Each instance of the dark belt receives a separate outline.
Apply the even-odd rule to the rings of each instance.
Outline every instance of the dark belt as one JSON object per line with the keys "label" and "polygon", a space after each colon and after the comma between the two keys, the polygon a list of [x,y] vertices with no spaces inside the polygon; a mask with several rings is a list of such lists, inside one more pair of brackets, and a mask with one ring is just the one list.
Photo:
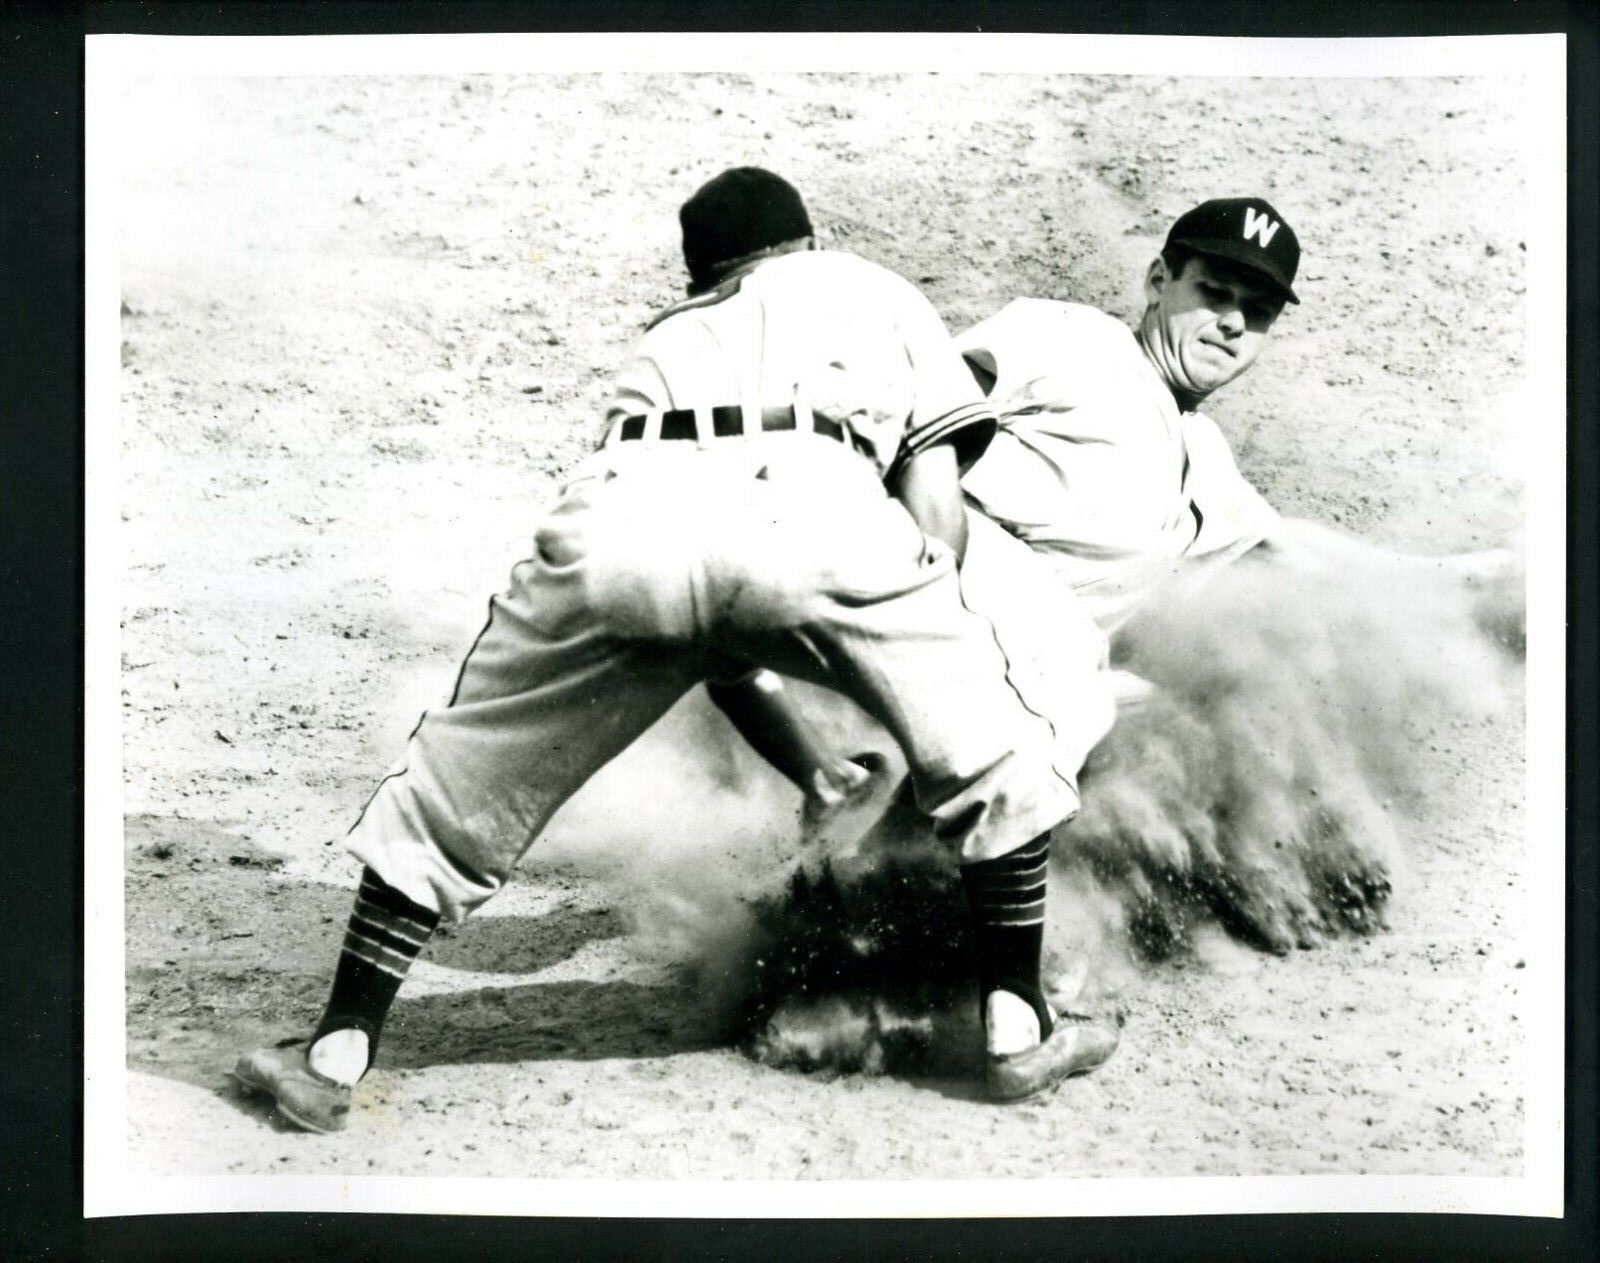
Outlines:
{"label": "dark belt", "polygon": [[[803,426],[792,405],[763,407],[758,416],[752,415],[748,421],[758,423],[747,425],[746,411],[740,406],[715,406],[710,411],[713,437],[736,437],[748,433],[794,431],[807,428],[830,439],[851,444],[859,450],[866,450],[860,439],[847,427],[827,417],[811,414],[808,425]],[[664,440],[695,440],[699,438],[695,410],[679,409],[662,412],[658,437]],[[618,434],[619,440],[637,440],[645,438],[646,416],[631,416],[622,420]]]}

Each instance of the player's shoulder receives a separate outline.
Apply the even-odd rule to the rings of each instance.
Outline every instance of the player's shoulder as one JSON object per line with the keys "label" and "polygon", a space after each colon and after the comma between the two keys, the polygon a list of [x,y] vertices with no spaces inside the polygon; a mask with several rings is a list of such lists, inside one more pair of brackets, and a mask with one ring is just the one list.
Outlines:
{"label": "player's shoulder", "polygon": [[673,318],[719,306],[739,292],[744,280],[744,276],[734,276],[709,290],[680,299],[654,315],[645,326],[644,331],[647,335],[653,333]]}
{"label": "player's shoulder", "polygon": [[664,326],[681,329],[687,323],[677,317],[715,318],[715,313],[747,297],[757,303],[773,299],[835,305],[853,299],[871,302],[877,311],[889,307],[927,304],[926,298],[914,284],[893,270],[847,251],[820,248],[786,253],[760,259],[736,272],[710,290],[679,300],[656,315],[645,328],[648,334]]}
{"label": "player's shoulder", "polygon": [[958,335],[958,342],[982,345],[986,339],[1001,337],[1012,339],[1040,337],[1087,336],[1098,340],[1124,341],[1131,337],[1129,329],[1115,317],[1093,306],[1049,298],[1020,297],[1010,301],[993,314]]}
{"label": "player's shoulder", "polygon": [[888,284],[911,284],[905,278],[891,268],[848,250],[818,246],[816,248],[780,255],[762,264],[762,270],[777,271],[784,268],[872,278]]}
{"label": "player's shoulder", "polygon": [[751,275],[751,283],[763,286],[797,285],[802,287],[827,289],[837,294],[855,293],[870,294],[880,299],[894,299],[921,304],[927,301],[919,287],[906,277],[886,266],[849,251],[827,248],[820,248],[778,256],[761,264]]}
{"label": "player's shoulder", "polygon": [[1120,320],[1093,306],[1046,298],[1025,297],[1014,299],[990,316],[956,335],[956,347],[965,357],[994,374],[1010,378],[1084,370],[1104,371],[1138,348],[1130,330]]}
{"label": "player's shoulder", "polygon": [[1053,310],[1052,317],[1060,328],[1097,340],[1122,346],[1133,343],[1133,333],[1122,320],[1093,305],[1041,299]]}

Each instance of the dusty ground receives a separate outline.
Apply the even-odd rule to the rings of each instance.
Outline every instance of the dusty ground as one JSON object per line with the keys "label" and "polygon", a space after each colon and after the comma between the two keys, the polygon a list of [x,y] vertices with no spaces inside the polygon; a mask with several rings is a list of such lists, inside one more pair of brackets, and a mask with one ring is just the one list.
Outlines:
{"label": "dusty ground", "polygon": [[[1050,1099],[1003,1112],[975,1101],[965,1082],[784,1074],[706,1041],[655,950],[633,936],[625,841],[637,829],[658,840],[782,826],[793,802],[735,803],[709,789],[692,749],[727,739],[692,703],[566,814],[551,854],[469,926],[438,940],[415,972],[345,1137],[286,1132],[224,1079],[237,1052],[312,1023],[341,934],[355,868],[335,844],[423,707],[438,699],[554,481],[592,442],[606,378],[651,310],[677,291],[675,204],[723,165],[755,160],[793,178],[831,239],[919,279],[954,328],[1023,293],[1078,298],[1127,316],[1164,223],[1201,196],[1260,190],[1293,218],[1306,249],[1301,295],[1259,367],[1212,408],[1249,476],[1285,512],[1325,519],[1382,543],[1434,554],[1507,542],[1521,529],[1512,393],[1522,378],[1523,259],[1514,85],[1478,82],[615,77],[558,79],[292,80],[145,85],[129,94],[124,162],[123,465],[128,1055],[133,1166],[155,1172],[788,1178],[1339,1172],[1514,1174],[1523,1157],[1522,748],[1519,722],[1460,724],[1433,733],[1437,773],[1382,935],[1274,959],[1208,936],[1193,957],[1131,978],[1124,1055]],[[648,758],[652,802],[628,801]]]}

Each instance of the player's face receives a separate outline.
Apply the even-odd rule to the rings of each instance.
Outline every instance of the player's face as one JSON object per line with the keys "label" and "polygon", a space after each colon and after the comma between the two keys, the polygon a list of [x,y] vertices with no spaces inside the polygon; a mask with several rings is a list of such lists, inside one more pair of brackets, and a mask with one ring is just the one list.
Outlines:
{"label": "player's face", "polygon": [[1160,257],[1153,263],[1146,279],[1147,308],[1142,326],[1143,340],[1153,360],[1176,391],[1200,398],[1238,377],[1255,362],[1284,303],[1268,283],[1258,283],[1253,276],[1199,256],[1188,259],[1181,272],[1174,276]]}

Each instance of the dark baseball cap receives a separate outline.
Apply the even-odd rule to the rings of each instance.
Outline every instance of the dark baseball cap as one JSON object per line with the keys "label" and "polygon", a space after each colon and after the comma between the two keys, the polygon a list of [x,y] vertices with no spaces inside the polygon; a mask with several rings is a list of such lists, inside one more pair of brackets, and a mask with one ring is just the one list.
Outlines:
{"label": "dark baseball cap", "polygon": [[1246,197],[1209,200],[1182,215],[1172,224],[1165,246],[1180,245],[1203,255],[1216,256],[1236,262],[1266,276],[1290,303],[1300,302],[1291,287],[1301,255],[1297,237],[1280,213],[1262,198]]}
{"label": "dark baseball cap", "polygon": [[699,281],[719,265],[783,243],[813,235],[812,226],[799,192],[783,178],[758,167],[738,167],[723,172],[698,189],[680,208],[684,258],[692,279]]}

